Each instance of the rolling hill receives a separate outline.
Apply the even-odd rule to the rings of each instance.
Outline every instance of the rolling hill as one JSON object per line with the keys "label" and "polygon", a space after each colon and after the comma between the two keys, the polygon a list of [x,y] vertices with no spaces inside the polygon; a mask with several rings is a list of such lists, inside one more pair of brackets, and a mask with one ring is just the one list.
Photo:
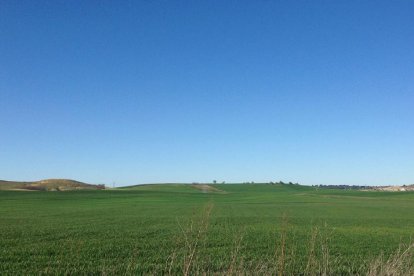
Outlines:
{"label": "rolling hill", "polygon": [[94,185],[68,179],[48,179],[44,180],[30,182],[26,182],[10,181],[0,180],[0,190],[13,190],[34,191],[57,191],[80,190],[92,190],[105,189],[104,185]]}

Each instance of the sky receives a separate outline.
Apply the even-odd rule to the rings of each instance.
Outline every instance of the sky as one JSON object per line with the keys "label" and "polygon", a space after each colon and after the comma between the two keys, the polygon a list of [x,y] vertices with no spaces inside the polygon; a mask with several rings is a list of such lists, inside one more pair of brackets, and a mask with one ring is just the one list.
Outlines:
{"label": "sky", "polygon": [[68,178],[85,182],[121,186],[141,183],[180,182],[245,182],[290,181],[302,184],[397,185],[414,183],[414,1],[243,1],[0,1],[0,179],[15,180],[38,180],[48,178]]}

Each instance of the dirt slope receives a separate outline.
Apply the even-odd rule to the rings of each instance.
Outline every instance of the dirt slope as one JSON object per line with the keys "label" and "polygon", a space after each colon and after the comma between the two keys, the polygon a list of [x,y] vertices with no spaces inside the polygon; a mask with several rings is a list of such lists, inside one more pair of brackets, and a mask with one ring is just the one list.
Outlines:
{"label": "dirt slope", "polygon": [[47,179],[39,181],[31,182],[26,182],[8,181],[0,180],[0,190],[17,190],[40,191],[55,191],[78,190],[83,190],[88,189],[93,190],[98,189],[102,189],[105,187],[102,185],[96,185],[88,184],[81,182],[73,180],[65,179]]}

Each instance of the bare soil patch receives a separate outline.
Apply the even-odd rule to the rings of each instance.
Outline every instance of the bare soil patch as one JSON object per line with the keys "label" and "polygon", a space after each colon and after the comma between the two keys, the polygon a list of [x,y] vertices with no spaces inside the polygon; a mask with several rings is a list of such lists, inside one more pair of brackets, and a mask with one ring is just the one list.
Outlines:
{"label": "bare soil patch", "polygon": [[204,193],[225,193],[224,191],[217,188],[209,185],[207,184],[193,184],[190,186],[201,191]]}

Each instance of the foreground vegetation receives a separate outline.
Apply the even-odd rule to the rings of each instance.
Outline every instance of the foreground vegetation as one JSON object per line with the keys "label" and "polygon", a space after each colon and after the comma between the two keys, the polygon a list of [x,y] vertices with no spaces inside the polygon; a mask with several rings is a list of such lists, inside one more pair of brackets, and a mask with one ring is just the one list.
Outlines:
{"label": "foreground vegetation", "polygon": [[413,241],[414,227],[414,192],[396,193],[335,190],[326,190],[295,185],[224,184],[205,186],[183,185],[148,185],[128,189],[84,191],[48,192],[34,192],[0,191],[0,275],[46,274],[215,274],[277,274],[281,275],[298,274],[312,275],[331,274],[409,275],[414,273]]}

